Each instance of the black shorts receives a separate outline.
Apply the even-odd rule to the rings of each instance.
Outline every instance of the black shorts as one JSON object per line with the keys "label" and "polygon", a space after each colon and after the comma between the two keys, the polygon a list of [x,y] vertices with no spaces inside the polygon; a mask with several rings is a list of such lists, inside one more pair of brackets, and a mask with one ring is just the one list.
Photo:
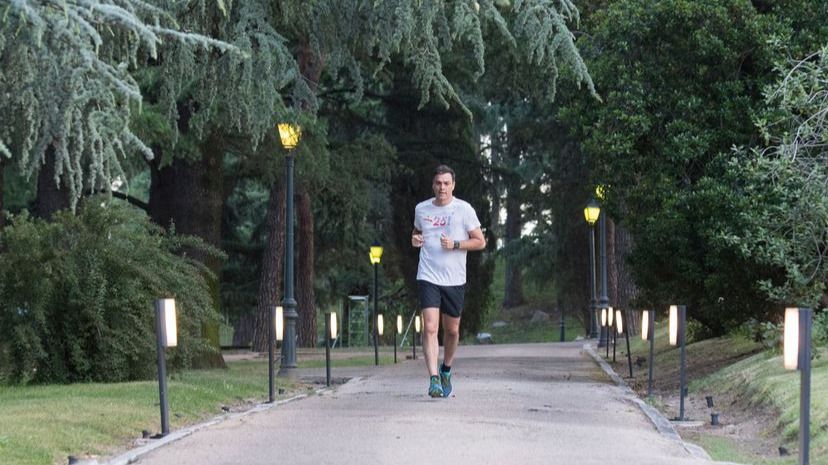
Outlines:
{"label": "black shorts", "polygon": [[440,312],[455,318],[459,318],[462,312],[464,301],[465,285],[453,286],[440,286],[427,281],[418,280],[419,300],[421,309],[430,308],[439,308]]}

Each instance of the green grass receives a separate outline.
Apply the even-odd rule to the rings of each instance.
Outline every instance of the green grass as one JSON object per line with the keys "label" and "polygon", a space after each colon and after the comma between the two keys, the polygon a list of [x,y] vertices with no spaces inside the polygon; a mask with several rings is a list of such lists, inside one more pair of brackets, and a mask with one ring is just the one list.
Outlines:
{"label": "green grass", "polygon": [[[743,393],[741,401],[749,406],[762,405],[770,406],[779,412],[777,428],[781,439],[795,455],[798,444],[799,420],[800,372],[783,370],[781,355],[763,352],[727,367],[701,381],[698,387],[717,392],[724,392],[739,389]],[[828,352],[823,349],[812,364],[810,424],[811,450],[811,463],[815,465],[828,465]]]}
{"label": "green grass", "polygon": [[[737,404],[721,406],[725,411],[738,409],[750,412],[763,408],[779,412],[777,426],[767,433],[776,438],[775,444],[787,446],[791,455],[786,457],[762,457],[747,449],[734,438],[702,432],[682,432],[690,441],[700,444],[716,460],[744,463],[784,465],[796,463],[798,446],[800,373],[784,370],[780,355],[762,350],[760,344],[741,336],[714,338],[688,344],[686,358],[690,396],[712,395],[717,398],[738,397]],[[828,353],[823,349],[820,356],[812,362],[811,403],[811,463],[815,465],[828,465]],[[677,391],[678,383],[679,349],[668,345],[666,322],[657,322],[655,335],[654,382],[657,391],[668,392]],[[629,381],[640,395],[646,395],[647,364],[635,369],[635,378]],[[649,356],[647,343],[636,337],[630,339],[632,359]],[[617,373],[626,373],[626,355],[620,355],[614,367]],[[626,350],[619,339],[619,349]],[[676,412],[663,412],[668,416]]]}
{"label": "green grass", "polygon": [[[131,441],[141,437],[142,430],[160,431],[160,414],[158,404],[158,383],[154,381],[139,382],[103,384],[99,383],[38,386],[0,386],[0,463],[7,465],[46,465],[65,462],[68,455],[109,455],[129,446]],[[171,430],[222,414],[221,407],[266,400],[268,385],[266,361],[241,361],[229,363],[227,370],[198,370],[172,374],[168,384],[168,394]],[[289,381],[277,377],[278,386],[285,389],[284,397],[305,388]]]}
{"label": "green grass", "polygon": [[796,455],[789,455],[785,457],[766,458],[744,451],[742,446],[732,439],[727,437],[715,436],[707,434],[689,434],[683,433],[686,439],[704,448],[715,461],[719,461],[757,465],[794,465],[798,462]]}
{"label": "green grass", "polygon": [[[533,323],[529,321],[513,320],[508,322],[507,326],[496,328],[490,327],[483,330],[491,334],[495,344],[514,343],[557,342],[560,340],[560,330],[559,321],[555,321],[539,322]],[[565,318],[565,337],[566,341],[572,341],[578,336],[583,336],[583,329],[578,321],[570,318]]]}
{"label": "green grass", "polygon": [[[332,359],[332,369],[339,367],[350,367],[371,366],[375,364],[375,359],[373,355],[356,355],[345,359]],[[323,368],[326,364],[324,359],[320,360],[311,360],[300,362],[298,368]],[[384,352],[388,349],[382,348],[379,357],[379,361],[380,365],[388,365],[394,363],[393,357],[393,353],[389,354]],[[410,346],[408,350],[398,350],[398,360],[404,360],[406,355],[410,352]]]}

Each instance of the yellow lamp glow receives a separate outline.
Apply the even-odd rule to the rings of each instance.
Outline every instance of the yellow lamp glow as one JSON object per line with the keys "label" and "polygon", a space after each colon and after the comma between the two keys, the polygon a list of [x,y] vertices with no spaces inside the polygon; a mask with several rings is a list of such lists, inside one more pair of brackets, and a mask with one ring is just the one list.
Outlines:
{"label": "yellow lamp glow", "polygon": [[623,334],[623,326],[622,313],[620,309],[615,311],[616,315],[615,316],[617,332],[619,334]]}
{"label": "yellow lamp glow", "polygon": [[642,314],[642,318],[641,322],[642,328],[641,334],[642,340],[649,340],[649,331],[651,330],[650,325],[649,314],[650,310],[643,310]]}
{"label": "yellow lamp glow", "polygon": [[601,326],[603,327],[607,326],[607,310],[606,308],[602,308],[601,311]]}
{"label": "yellow lamp glow", "polygon": [[164,333],[163,345],[166,347],[173,347],[177,346],[177,329],[176,318],[175,299],[161,299],[161,305],[163,321]]}
{"label": "yellow lamp glow", "polygon": [[606,188],[604,185],[597,185],[595,189],[595,194],[598,200],[604,200],[605,196]]}
{"label": "yellow lamp glow", "polygon": [[397,315],[396,324],[397,335],[398,334],[402,334],[403,324],[403,319],[401,315]]}
{"label": "yellow lamp glow", "polygon": [[298,125],[289,123],[278,123],[278,129],[282,145],[285,149],[291,150],[295,148],[301,138],[301,129]]}
{"label": "yellow lamp glow", "polygon": [[669,308],[669,344],[675,346],[678,342],[678,307],[675,305],[671,305]]}
{"label": "yellow lamp glow", "polygon": [[330,337],[331,339],[335,339],[337,335],[338,331],[337,319],[337,315],[335,312],[331,312],[330,315]]}
{"label": "yellow lamp glow", "polygon": [[378,335],[382,336],[384,332],[384,319],[383,314],[379,313],[381,314],[377,314],[377,329]]}
{"label": "yellow lamp glow", "polygon": [[799,352],[799,308],[786,308],[785,312],[784,327],[784,345],[783,354],[784,368],[790,370],[795,370],[799,368],[798,364]]}
{"label": "yellow lamp glow", "polygon": [[421,331],[421,322],[420,317],[418,314],[415,318],[415,331],[416,333],[420,333]]}
{"label": "yellow lamp glow", "polygon": [[283,306],[276,306],[275,328],[275,332],[276,332],[275,336],[277,341],[282,341],[284,332],[284,325]]}
{"label": "yellow lamp glow", "polygon": [[590,226],[593,226],[598,219],[600,214],[600,208],[599,204],[594,200],[596,199],[591,199],[588,203],[584,210],[584,215],[586,220]]}
{"label": "yellow lamp glow", "polygon": [[371,264],[379,264],[383,253],[383,247],[377,244],[375,244],[370,247],[369,255]]}
{"label": "yellow lamp glow", "polygon": [[607,310],[607,320],[608,326],[612,326],[614,322],[615,311],[614,311],[613,307],[609,307]]}

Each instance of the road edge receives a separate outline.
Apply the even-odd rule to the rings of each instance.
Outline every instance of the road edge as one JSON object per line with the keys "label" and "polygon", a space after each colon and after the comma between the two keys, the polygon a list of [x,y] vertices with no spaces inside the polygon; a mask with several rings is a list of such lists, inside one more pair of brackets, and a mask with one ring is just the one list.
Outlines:
{"label": "road edge", "polygon": [[637,405],[654,426],[660,434],[666,438],[678,442],[691,456],[701,459],[720,464],[724,464],[729,462],[715,462],[709,454],[701,447],[684,441],[677,432],[675,428],[666,417],[665,417],[656,409],[642,400],[612,368],[595,350],[590,343],[585,343],[583,348],[623,392],[629,401]]}
{"label": "road edge", "polygon": [[[77,465],[128,465],[138,460],[143,456],[157,449],[187,437],[203,429],[231,420],[240,418],[257,413],[271,410],[287,403],[303,399],[313,395],[321,395],[333,388],[324,387],[309,393],[301,394],[272,403],[262,403],[244,411],[224,414],[207,421],[186,427],[172,432],[166,436],[153,440],[147,444],[134,448],[116,456],[100,462],[96,460],[77,462]],[[345,384],[362,378],[362,377],[352,377]]]}

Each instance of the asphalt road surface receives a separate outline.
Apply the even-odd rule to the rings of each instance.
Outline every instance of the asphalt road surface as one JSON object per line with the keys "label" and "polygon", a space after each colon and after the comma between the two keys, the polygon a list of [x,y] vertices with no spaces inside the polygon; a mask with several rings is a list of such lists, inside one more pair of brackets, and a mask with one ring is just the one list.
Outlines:
{"label": "asphalt road surface", "polygon": [[[426,396],[428,379],[422,359],[348,373],[357,377],[331,390],[267,410],[220,422],[141,456],[138,465],[297,465],[341,464],[345,465],[542,464],[633,464],[638,465],[709,464],[713,462],[692,455],[680,441],[661,435],[624,390],[618,387],[583,349],[583,343],[460,346],[453,368],[454,391],[450,398],[433,399]],[[334,376],[341,376],[344,370],[334,370]]]}

